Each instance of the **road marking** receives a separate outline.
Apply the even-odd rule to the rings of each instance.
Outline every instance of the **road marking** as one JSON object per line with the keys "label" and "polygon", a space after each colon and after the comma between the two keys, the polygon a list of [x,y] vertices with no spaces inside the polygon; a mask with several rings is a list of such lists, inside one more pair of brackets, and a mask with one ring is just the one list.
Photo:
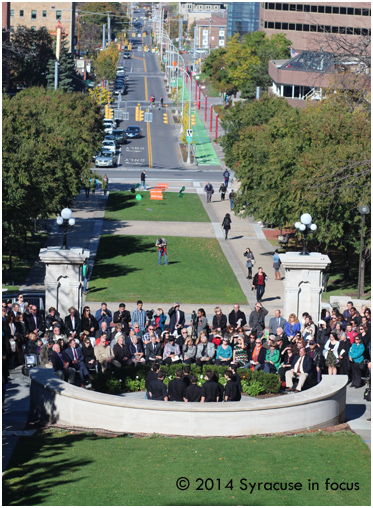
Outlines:
{"label": "road marking", "polygon": [[[151,123],[147,122],[147,138],[148,152],[149,164],[149,168],[152,168],[153,166],[152,154],[151,139],[150,124]],[[148,94],[147,77],[146,75],[144,76],[145,92],[145,101],[149,101]],[[145,74],[147,73],[145,58],[137,57],[132,57],[143,61],[144,69]],[[147,113],[149,111],[148,107],[147,109]]]}

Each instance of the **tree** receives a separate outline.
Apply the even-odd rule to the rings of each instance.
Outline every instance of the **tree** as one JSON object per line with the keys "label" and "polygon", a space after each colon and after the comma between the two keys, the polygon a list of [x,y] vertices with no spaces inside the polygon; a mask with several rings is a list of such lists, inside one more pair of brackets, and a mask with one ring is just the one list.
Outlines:
{"label": "tree", "polygon": [[[76,71],[74,59],[68,51],[67,44],[67,37],[66,35],[61,38],[61,46],[58,73],[58,87],[67,92],[71,92],[84,89],[84,83],[78,75]],[[55,58],[51,58],[48,63],[47,88],[54,89],[55,83]],[[54,44],[54,52],[55,50],[55,42]]]}
{"label": "tree", "polygon": [[66,93],[61,90],[52,91],[34,87],[21,92],[12,98],[3,95],[3,134],[2,138],[3,148],[3,238],[10,241],[13,237],[22,236],[24,224],[38,218],[47,218],[57,213],[64,207],[70,205],[75,196],[79,193],[82,179],[90,174],[90,162],[94,153],[99,147],[104,136],[103,125],[100,109],[87,95],[75,93]]}
{"label": "tree", "polygon": [[194,21],[191,25],[187,33],[190,40],[194,40],[194,31],[196,26],[196,22]]}
{"label": "tree", "polygon": [[95,86],[93,90],[88,91],[89,95],[98,105],[109,104],[113,101],[113,97],[112,99],[111,92],[106,88],[101,87],[103,86]]}
{"label": "tree", "polygon": [[82,24],[94,25],[99,26],[102,35],[102,25],[104,24],[108,25],[108,21],[107,14],[110,13],[111,19],[111,25],[112,37],[118,37],[119,33],[129,26],[129,19],[125,14],[120,3],[116,2],[80,2],[76,5],[79,12],[79,20]]}
{"label": "tree", "polygon": [[27,87],[34,86],[45,86],[47,82],[46,80],[47,66],[49,59],[53,57],[52,42],[52,38],[49,32],[41,28],[37,30],[33,30],[24,26],[18,26],[11,38],[9,43],[8,51],[3,52],[9,59],[10,77],[12,86],[23,85]]}
{"label": "tree", "polygon": [[119,52],[115,44],[112,43],[107,49],[103,50],[99,53],[94,61],[94,68],[96,76],[99,81],[104,78],[112,82],[115,78],[116,74],[117,63],[119,58]]}

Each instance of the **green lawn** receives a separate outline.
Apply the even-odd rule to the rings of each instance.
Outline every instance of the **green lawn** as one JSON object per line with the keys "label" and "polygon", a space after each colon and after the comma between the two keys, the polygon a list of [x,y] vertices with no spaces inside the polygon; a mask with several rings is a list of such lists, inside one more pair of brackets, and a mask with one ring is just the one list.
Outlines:
{"label": "green lawn", "polygon": [[[108,438],[93,435],[54,430],[36,433],[32,437],[21,437],[8,469],[3,475],[3,505],[97,506],[156,505],[214,505],[321,506],[370,506],[370,452],[359,436],[349,432],[331,434],[317,433],[292,436],[233,438],[169,438],[157,436],[139,438],[129,435]],[[264,489],[264,482],[298,483],[299,490],[270,491],[270,484]],[[324,483],[328,478],[333,482],[353,484],[354,490],[336,490],[327,490]],[[188,478],[190,486],[188,490],[177,490],[176,481],[182,477]],[[309,478],[315,487],[309,492]],[[259,491],[257,482],[263,482]],[[252,492],[249,483],[255,484]]]}
{"label": "green lawn", "polygon": [[216,239],[176,237],[167,237],[168,266],[158,264],[158,250],[155,246],[157,236],[137,236],[101,235],[87,297],[87,301],[118,301],[135,302],[140,298],[145,302],[171,302],[178,300],[184,303],[206,303],[233,304],[237,302],[245,305],[247,301],[240,287],[235,276]]}
{"label": "green lawn", "polygon": [[[115,220],[140,221],[166,221],[189,222],[211,222],[197,194],[183,193],[183,197],[179,198],[178,193],[168,192],[163,192],[163,200],[150,200],[150,192],[137,192],[134,194],[129,191],[125,192],[114,191],[116,192],[110,192],[105,212],[105,219]],[[141,202],[136,200],[136,194],[140,194],[142,198]]]}

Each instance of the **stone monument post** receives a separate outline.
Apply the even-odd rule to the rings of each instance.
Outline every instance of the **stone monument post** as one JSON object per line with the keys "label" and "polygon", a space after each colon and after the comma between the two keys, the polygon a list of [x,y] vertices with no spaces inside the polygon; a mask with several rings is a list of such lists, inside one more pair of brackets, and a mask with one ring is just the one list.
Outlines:
{"label": "stone monument post", "polygon": [[48,247],[40,250],[39,257],[46,267],[45,283],[46,291],[46,300],[45,302],[46,314],[51,306],[56,307],[62,318],[69,314],[68,309],[73,305],[81,314],[82,308],[82,290],[83,286],[82,279],[82,267],[84,260],[89,258],[90,251],[79,248],[63,249],[55,247]]}
{"label": "stone monument post", "polygon": [[330,258],[326,255],[314,252],[304,256],[297,252],[288,252],[279,255],[283,267],[285,271],[284,290],[284,318],[287,319],[290,313],[295,313],[300,320],[303,313],[307,312],[311,315],[314,322],[317,323],[320,318],[321,308],[321,300],[323,288],[323,271],[331,262]]}

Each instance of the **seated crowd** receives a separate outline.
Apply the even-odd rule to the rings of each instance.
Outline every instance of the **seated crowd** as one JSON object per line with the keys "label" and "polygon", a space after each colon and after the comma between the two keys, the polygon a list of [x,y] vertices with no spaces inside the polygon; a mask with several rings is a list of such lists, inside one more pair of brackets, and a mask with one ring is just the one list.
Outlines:
{"label": "seated crowd", "polygon": [[176,301],[166,315],[160,307],[153,316],[147,315],[140,300],[131,314],[123,302],[113,314],[104,302],[93,316],[89,306],[85,306],[81,317],[73,306],[69,309],[69,313],[63,320],[55,308],[51,307],[44,320],[35,305],[26,305],[21,295],[14,305],[3,302],[3,369],[10,369],[23,362],[23,352],[38,355],[40,366],[52,368],[60,378],[72,382],[78,372],[81,387],[88,386],[90,375],[111,365],[119,367],[147,363],[153,365],[189,364],[196,363],[202,369],[204,365],[219,365],[277,374],[281,380],[283,389],[290,391],[299,391],[307,385],[312,386],[320,382],[322,373],[348,375],[352,386],[358,387],[362,385],[362,376],[370,367],[371,343],[371,310],[365,307],[359,314],[351,301],[342,315],[336,308],[331,313],[323,311],[321,320],[315,324],[309,314],[303,313],[300,322],[293,312],[286,321],[278,309],[266,326],[265,319],[269,312],[258,301],[248,320],[237,303],[227,317],[217,306],[210,328],[204,309],[199,309],[191,325],[187,326],[184,312],[180,308],[180,304]]}

